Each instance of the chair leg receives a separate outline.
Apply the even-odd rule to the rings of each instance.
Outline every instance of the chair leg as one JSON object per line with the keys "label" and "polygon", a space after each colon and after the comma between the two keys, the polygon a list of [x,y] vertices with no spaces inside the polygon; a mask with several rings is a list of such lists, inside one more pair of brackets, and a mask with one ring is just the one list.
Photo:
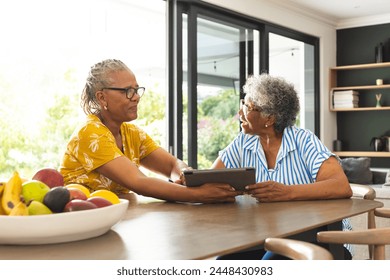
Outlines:
{"label": "chair leg", "polygon": [[[367,225],[368,229],[372,229],[377,227],[376,226],[375,215],[374,210],[368,212],[368,221],[367,219],[368,224]],[[372,259],[373,259],[374,245],[368,245],[369,254],[369,258]]]}
{"label": "chair leg", "polygon": [[373,256],[373,260],[385,260],[385,245],[377,245],[374,247]]}

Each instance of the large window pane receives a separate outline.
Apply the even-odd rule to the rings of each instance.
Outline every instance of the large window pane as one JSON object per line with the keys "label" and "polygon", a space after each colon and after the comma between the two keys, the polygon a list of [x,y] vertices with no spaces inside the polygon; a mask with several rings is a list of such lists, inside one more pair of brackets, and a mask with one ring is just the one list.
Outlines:
{"label": "large window pane", "polygon": [[198,18],[197,64],[198,74],[197,99],[198,109],[198,139],[197,143],[198,147],[198,168],[209,168],[218,155],[218,151],[227,146],[237,134],[239,130],[238,114],[239,102],[239,91],[236,86],[239,80],[239,54],[240,32],[238,28],[219,23],[203,18]]}
{"label": "large window pane", "polygon": [[314,88],[314,46],[299,41],[275,34],[270,33],[269,40],[270,44],[269,63],[269,73],[275,75],[282,76],[294,84],[299,94],[301,107],[300,114],[297,119],[297,126],[309,129],[315,133],[315,124],[314,97],[315,93]]}
{"label": "large window pane", "polygon": [[145,86],[147,90],[140,104],[139,118],[135,121],[146,130],[165,147],[165,59],[166,55],[165,22],[165,1],[159,0],[140,1],[136,0],[102,0],[98,1],[80,0],[53,1],[47,0],[10,0],[0,2],[0,27],[3,39],[0,45],[1,60],[0,67],[0,130],[0,178],[8,178],[13,170],[19,170],[23,176],[30,177],[34,171],[43,166],[58,166],[60,162],[65,145],[74,129],[84,116],[80,109],[79,100],[89,68],[93,64],[106,58],[115,58],[124,61],[134,72],[140,85]]}
{"label": "large window pane", "polygon": [[[188,35],[188,15],[184,14],[183,19],[183,116],[183,159],[199,169],[210,168],[213,162],[218,157],[218,152],[229,144],[241,129],[238,116],[239,101],[242,97],[241,88],[249,73],[253,73],[253,68],[258,69],[259,56],[258,52],[253,54],[254,45],[258,51],[259,41],[259,32],[246,27],[219,19],[207,17],[203,14],[198,14],[195,21],[190,22],[196,22],[196,36]],[[196,41],[195,51],[192,55],[188,55],[190,43]],[[195,114],[193,103],[187,101],[191,98],[195,105]],[[195,93],[193,89],[195,83]]]}

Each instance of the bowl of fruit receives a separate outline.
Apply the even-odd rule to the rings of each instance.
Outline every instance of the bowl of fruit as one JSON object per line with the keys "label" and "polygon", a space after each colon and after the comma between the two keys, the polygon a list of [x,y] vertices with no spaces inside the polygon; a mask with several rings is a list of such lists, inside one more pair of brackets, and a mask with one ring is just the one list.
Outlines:
{"label": "bowl of fruit", "polygon": [[[35,176],[30,180],[22,180],[16,171],[7,182],[0,183],[0,244],[51,244],[81,240],[99,236],[110,230],[112,226],[120,221],[128,208],[128,200],[121,199],[114,193],[108,190],[99,190],[91,192],[88,188],[80,184],[72,184],[64,185],[61,181],[61,174],[50,168],[44,168],[52,173],[47,179],[43,176]],[[58,180],[54,180],[56,176]]]}

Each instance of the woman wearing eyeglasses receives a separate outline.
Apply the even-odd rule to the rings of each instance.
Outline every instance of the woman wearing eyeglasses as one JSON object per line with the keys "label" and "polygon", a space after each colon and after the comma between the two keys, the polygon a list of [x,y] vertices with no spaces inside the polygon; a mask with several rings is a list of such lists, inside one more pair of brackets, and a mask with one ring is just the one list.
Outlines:
{"label": "woman wearing eyeglasses", "polygon": [[[170,154],[160,147],[140,128],[130,122],[136,119],[138,115],[137,107],[145,88],[138,85],[135,75],[124,63],[118,60],[110,59],[98,63],[91,67],[82,95],[81,102],[82,107],[87,116],[87,120],[75,133],[68,144],[60,170],[64,177],[65,183],[81,183],[92,190],[107,189],[119,194],[131,191],[146,196],[173,201],[210,203],[219,202],[234,202],[234,197],[238,194],[231,186],[224,184],[206,184],[198,188],[188,188],[181,185],[180,176],[181,170],[189,167],[183,162]],[[170,178],[177,183],[145,176],[138,168],[141,166]]]}
{"label": "woman wearing eyeglasses", "polygon": [[[293,85],[280,78],[265,74],[249,77],[244,87],[245,98],[242,102],[242,106],[239,112],[242,130],[229,146],[222,150],[214,163],[212,168],[226,168],[255,167],[257,184],[247,186],[246,192],[261,202],[347,198],[352,197],[352,191],[337,157],[329,151],[327,147],[309,130],[299,128],[294,125],[300,108],[298,95]],[[346,222],[345,227],[350,227]]]}

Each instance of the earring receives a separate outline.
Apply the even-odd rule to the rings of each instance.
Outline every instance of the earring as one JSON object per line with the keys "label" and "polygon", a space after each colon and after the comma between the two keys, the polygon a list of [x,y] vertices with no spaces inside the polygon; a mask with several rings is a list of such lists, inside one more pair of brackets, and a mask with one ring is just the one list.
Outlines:
{"label": "earring", "polygon": [[265,125],[266,129],[268,126],[266,123]]}
{"label": "earring", "polygon": [[106,105],[102,108],[105,108],[103,109],[107,111],[108,109]]}

